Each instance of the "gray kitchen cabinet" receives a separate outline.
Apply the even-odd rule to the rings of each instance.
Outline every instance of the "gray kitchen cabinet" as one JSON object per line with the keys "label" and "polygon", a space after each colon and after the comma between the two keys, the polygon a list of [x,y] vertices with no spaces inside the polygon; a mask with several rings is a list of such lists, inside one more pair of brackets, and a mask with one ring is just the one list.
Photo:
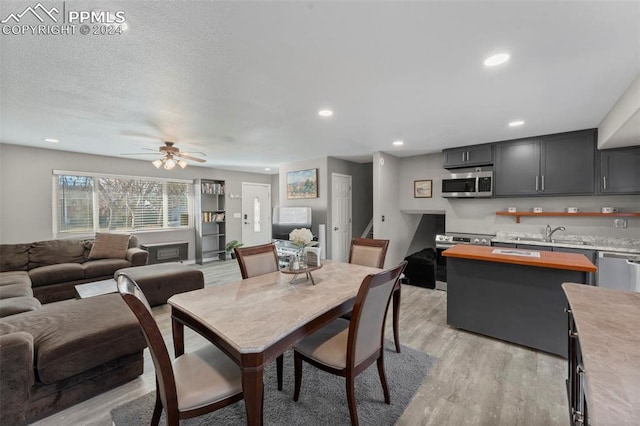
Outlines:
{"label": "gray kitchen cabinet", "polygon": [[497,143],[495,147],[494,182],[494,196],[516,196],[537,195],[539,188],[539,184],[538,179],[540,167],[540,144],[538,139],[525,139],[521,140],[511,141]]}
{"label": "gray kitchen cabinet", "polygon": [[595,129],[586,130],[497,143],[495,148],[494,189],[494,196],[533,196],[556,195],[585,195],[594,193],[595,151]]}
{"label": "gray kitchen cabinet", "polygon": [[554,248],[550,246],[531,245],[525,244],[518,244],[520,243],[516,244],[516,248],[521,249],[535,251],[553,251]]}
{"label": "gray kitchen cabinet", "polygon": [[495,247],[510,248],[516,248],[516,244],[514,243],[508,243],[496,242],[492,242],[492,244],[491,245]]}
{"label": "gray kitchen cabinet", "polygon": [[[575,248],[557,247],[553,247],[553,252],[561,252],[577,254],[583,254],[595,265],[597,261],[597,251],[595,250]],[[596,277],[595,273],[588,273],[587,278],[587,284],[592,285],[596,285]]]}
{"label": "gray kitchen cabinet", "polygon": [[540,171],[541,175],[540,190],[540,195],[558,195],[570,194],[577,195],[594,193],[595,186],[594,182],[595,170],[595,130],[586,130],[542,137],[541,167]]}
{"label": "gray kitchen cabinet", "polygon": [[599,155],[600,159],[600,168],[599,193],[604,194],[640,194],[640,146],[633,147],[607,150],[600,151]]}
{"label": "gray kitchen cabinet", "polygon": [[443,151],[444,166],[443,167],[447,169],[477,166],[489,165],[493,164],[493,149],[491,144],[484,144],[478,145],[448,149]]}

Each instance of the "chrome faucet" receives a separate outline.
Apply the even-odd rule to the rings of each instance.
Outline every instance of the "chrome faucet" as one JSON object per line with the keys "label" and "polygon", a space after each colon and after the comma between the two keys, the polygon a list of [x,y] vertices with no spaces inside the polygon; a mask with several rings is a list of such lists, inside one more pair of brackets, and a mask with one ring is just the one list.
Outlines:
{"label": "chrome faucet", "polygon": [[564,226],[560,226],[553,229],[551,229],[550,225],[546,224],[545,241],[547,242],[551,242],[552,240],[552,235],[557,231],[565,231],[566,229]]}

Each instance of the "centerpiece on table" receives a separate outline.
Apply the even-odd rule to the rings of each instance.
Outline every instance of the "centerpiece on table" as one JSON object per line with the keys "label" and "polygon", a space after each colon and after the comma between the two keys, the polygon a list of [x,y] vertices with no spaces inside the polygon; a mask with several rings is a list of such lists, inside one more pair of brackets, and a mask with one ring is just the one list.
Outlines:
{"label": "centerpiece on table", "polygon": [[294,229],[289,235],[289,240],[298,248],[299,252],[297,259],[297,268],[296,267],[296,260],[294,260],[290,266],[291,269],[298,269],[302,269],[306,267],[304,248],[317,245],[318,243],[317,241],[313,241],[313,235],[309,229],[305,228]]}

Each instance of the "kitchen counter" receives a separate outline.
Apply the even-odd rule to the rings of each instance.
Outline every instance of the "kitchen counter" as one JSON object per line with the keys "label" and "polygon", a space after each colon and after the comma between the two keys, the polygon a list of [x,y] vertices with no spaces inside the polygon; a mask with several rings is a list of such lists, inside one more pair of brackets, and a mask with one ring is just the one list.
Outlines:
{"label": "kitchen counter", "polygon": [[594,287],[570,283],[564,283],[562,287],[569,303],[577,330],[586,374],[587,402],[590,423],[597,426],[608,425],[625,425],[636,424],[640,418],[640,293]]}
{"label": "kitchen counter", "polygon": [[570,253],[539,251],[539,257],[534,257],[512,254],[500,254],[494,252],[501,251],[506,253],[510,252],[529,253],[533,250],[508,249],[496,247],[491,247],[471,245],[457,245],[444,251],[442,255],[449,257],[492,262],[531,266],[535,267],[557,269],[586,272],[595,272],[597,269],[594,264],[587,259],[584,255]]}
{"label": "kitchen counter", "polygon": [[[564,310],[568,302],[561,286],[565,282],[588,283],[587,275],[597,269],[583,254],[551,252],[468,245],[457,245],[442,252],[447,258],[447,323],[452,326],[566,357],[568,347],[567,320]],[[540,257],[520,256],[512,253],[536,254]],[[512,254],[495,254],[496,249]]]}
{"label": "kitchen counter", "polygon": [[625,238],[600,237],[555,234],[555,239],[551,242],[542,241],[544,236],[540,234],[498,232],[496,236],[492,239],[492,242],[503,243],[522,244],[557,247],[574,248],[587,250],[591,250],[615,252],[636,253],[640,254],[640,240]]}

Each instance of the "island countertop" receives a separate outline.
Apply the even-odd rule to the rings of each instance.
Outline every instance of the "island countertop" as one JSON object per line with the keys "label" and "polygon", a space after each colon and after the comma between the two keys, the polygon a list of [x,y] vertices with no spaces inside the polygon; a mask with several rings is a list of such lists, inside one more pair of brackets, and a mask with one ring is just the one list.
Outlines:
{"label": "island countertop", "polygon": [[596,287],[570,283],[564,283],[562,287],[570,304],[578,334],[586,376],[587,398],[590,421],[594,426],[636,424],[640,416],[640,293]]}
{"label": "island countertop", "polygon": [[[557,252],[553,252],[515,249],[459,244],[444,251],[443,256],[500,263],[506,263],[536,267],[586,272],[596,272],[598,268],[585,256],[580,254]],[[519,252],[523,254],[534,252],[539,253],[539,257],[526,256],[507,253]],[[499,254],[500,250],[505,254]]]}

